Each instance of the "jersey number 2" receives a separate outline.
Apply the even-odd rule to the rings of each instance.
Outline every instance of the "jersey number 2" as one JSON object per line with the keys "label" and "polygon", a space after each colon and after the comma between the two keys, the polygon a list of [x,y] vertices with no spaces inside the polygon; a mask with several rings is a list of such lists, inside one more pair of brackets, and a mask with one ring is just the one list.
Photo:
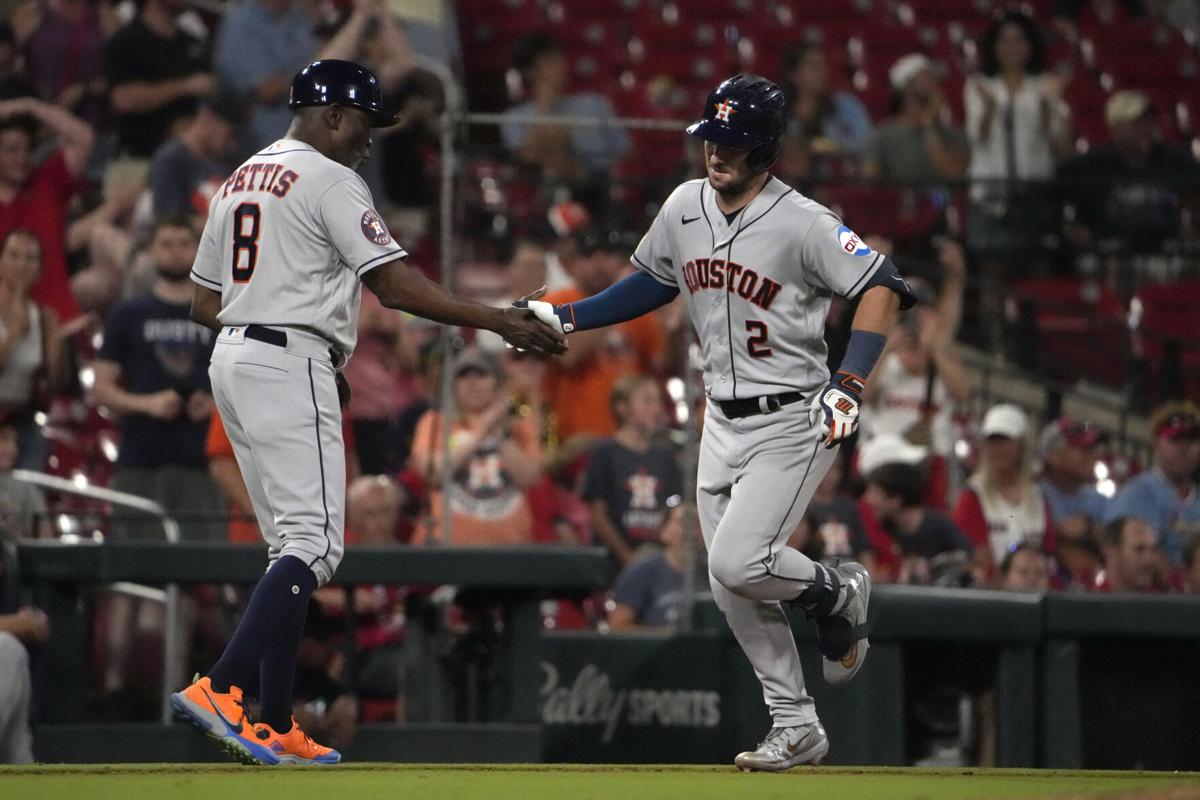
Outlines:
{"label": "jersey number 2", "polygon": [[261,211],[258,204],[246,202],[237,206],[234,212],[233,257],[232,278],[235,283],[244,283],[250,280],[256,267],[258,258],[258,246],[261,224]]}
{"label": "jersey number 2", "polygon": [[744,327],[751,335],[747,341],[748,352],[753,358],[763,358],[771,356],[773,352],[771,347],[767,344],[768,328],[766,323],[754,320],[747,320]]}

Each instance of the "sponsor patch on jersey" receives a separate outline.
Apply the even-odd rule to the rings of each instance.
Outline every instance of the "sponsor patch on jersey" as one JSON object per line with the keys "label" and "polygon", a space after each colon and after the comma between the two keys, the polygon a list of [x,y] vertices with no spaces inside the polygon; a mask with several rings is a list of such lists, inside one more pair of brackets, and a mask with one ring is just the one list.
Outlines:
{"label": "sponsor patch on jersey", "polygon": [[866,256],[872,252],[870,247],[866,245],[860,237],[846,226],[843,225],[838,227],[837,234],[839,245],[845,253],[855,256]]}
{"label": "sponsor patch on jersey", "polygon": [[360,222],[362,233],[369,241],[381,246],[390,244],[392,239],[386,227],[377,213],[373,209],[369,209],[363,213]]}

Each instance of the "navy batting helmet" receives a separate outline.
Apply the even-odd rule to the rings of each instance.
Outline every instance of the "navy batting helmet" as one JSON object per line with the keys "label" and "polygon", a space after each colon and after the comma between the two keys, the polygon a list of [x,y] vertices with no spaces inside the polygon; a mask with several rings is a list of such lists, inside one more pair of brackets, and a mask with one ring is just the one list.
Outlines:
{"label": "navy batting helmet", "polygon": [[779,86],[767,79],[756,75],[739,74],[722,82],[709,94],[702,119],[687,128],[688,133],[716,144],[750,152],[746,164],[752,172],[760,172],[769,168],[779,156],[786,124],[786,99]]}
{"label": "navy batting helmet", "polygon": [[336,104],[357,108],[367,113],[370,117],[372,127],[383,127],[395,124],[398,120],[398,114],[384,108],[380,83],[372,72],[359,64],[342,60],[326,59],[312,62],[297,73],[292,82],[289,99],[289,108],[293,110],[303,107]]}

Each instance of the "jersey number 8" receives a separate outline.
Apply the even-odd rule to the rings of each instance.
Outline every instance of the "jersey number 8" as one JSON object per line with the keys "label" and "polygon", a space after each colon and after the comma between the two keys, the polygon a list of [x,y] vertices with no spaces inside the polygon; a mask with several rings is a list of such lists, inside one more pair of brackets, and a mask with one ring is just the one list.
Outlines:
{"label": "jersey number 8", "polygon": [[236,283],[244,283],[250,280],[256,267],[258,258],[258,246],[261,224],[261,211],[258,204],[246,202],[238,205],[234,211],[232,279]]}

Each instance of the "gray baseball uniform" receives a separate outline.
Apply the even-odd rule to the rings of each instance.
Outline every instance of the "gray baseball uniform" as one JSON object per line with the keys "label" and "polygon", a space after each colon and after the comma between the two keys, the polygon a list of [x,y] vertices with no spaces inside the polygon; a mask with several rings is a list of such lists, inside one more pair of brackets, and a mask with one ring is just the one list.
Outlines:
{"label": "gray baseball uniform", "polygon": [[[776,726],[802,725],[817,720],[812,700],[806,693],[797,650],[780,601],[793,599],[814,580],[813,562],[785,544],[837,453],[821,446],[821,429],[808,421],[808,403],[829,381],[823,332],[832,293],[856,298],[883,260],[828,210],[772,177],[751,203],[729,219],[717,208],[715,192],[706,179],[689,181],[673,191],[632,257],[636,265],[664,284],[679,288],[701,344],[708,402],[700,453],[696,500],[708,555],[713,594],[763,685],[764,696]],[[719,401],[743,400],[798,391],[804,398],[767,413],[731,419],[722,412]]]}
{"label": "gray baseball uniform", "polygon": [[234,171],[214,196],[191,277],[197,284],[221,292],[222,306],[218,318],[223,325],[209,366],[214,395],[273,560],[286,553],[303,559],[323,584],[334,574],[343,552],[345,464],[335,369],[354,349],[363,275],[374,267],[408,255],[392,239],[372,203],[368,188],[357,174],[298,141],[282,139],[255,155]]}

